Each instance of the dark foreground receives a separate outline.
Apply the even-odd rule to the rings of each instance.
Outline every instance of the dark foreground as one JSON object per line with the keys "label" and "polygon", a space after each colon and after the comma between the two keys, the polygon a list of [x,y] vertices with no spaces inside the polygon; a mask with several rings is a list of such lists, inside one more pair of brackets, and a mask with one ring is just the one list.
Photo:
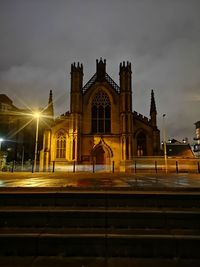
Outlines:
{"label": "dark foreground", "polygon": [[1,188],[0,193],[0,258],[1,266],[29,266],[52,266],[93,267],[106,266],[110,267],[127,266],[200,266],[200,255],[199,251],[200,243],[200,193],[198,188],[152,188],[145,189],[141,188],[135,190],[128,188],[104,188],[91,190],[58,188]]}

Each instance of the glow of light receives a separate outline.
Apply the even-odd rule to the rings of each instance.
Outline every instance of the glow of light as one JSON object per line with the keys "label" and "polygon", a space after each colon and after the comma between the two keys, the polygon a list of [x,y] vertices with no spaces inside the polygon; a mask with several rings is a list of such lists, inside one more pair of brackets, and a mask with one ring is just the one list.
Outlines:
{"label": "glow of light", "polygon": [[[36,112],[31,108],[24,102],[23,103],[22,99],[16,96],[15,96],[18,100],[19,101],[25,106],[27,110],[25,111],[21,110],[17,111],[9,110],[4,113],[6,115],[18,116],[22,118],[25,117],[29,117],[30,119],[23,125],[18,129],[14,131],[12,129],[8,134],[7,139],[9,139],[16,135],[17,133],[21,131],[29,124],[35,119],[39,120],[44,119],[43,122],[44,123],[50,127],[45,121],[45,118],[49,119],[53,119],[51,118],[53,117],[42,113],[46,110],[47,106],[48,108],[48,103],[40,112]],[[0,142],[2,142],[1,140]]]}
{"label": "glow of light", "polygon": [[40,113],[38,112],[36,112],[32,115],[36,118],[39,118],[40,117]]}
{"label": "glow of light", "polygon": [[5,140],[2,138],[0,138],[0,142],[3,142]]}

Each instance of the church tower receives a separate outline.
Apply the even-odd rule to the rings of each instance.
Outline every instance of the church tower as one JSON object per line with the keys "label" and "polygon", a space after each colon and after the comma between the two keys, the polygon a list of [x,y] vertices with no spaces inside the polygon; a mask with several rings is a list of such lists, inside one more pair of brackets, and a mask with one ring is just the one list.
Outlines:
{"label": "church tower", "polygon": [[82,111],[82,95],[83,77],[83,65],[78,62],[77,64],[75,63],[71,64],[71,94],[70,109],[71,113],[81,113]]}
{"label": "church tower", "polygon": [[73,63],[71,66],[71,92],[70,111],[72,115],[71,114],[70,127],[70,131],[69,131],[71,146],[70,144],[71,149],[70,154],[70,159],[76,161],[80,161],[81,159],[81,153],[77,152],[81,150],[81,139],[80,137],[81,133],[80,131],[82,127],[81,128],[82,114],[82,96],[83,76],[83,65],[78,62],[77,64]]}
{"label": "church tower", "polygon": [[102,82],[105,81],[106,67],[106,62],[105,58],[103,62],[102,58],[100,58],[100,61],[96,60],[96,71],[97,77],[96,81],[98,82]]}
{"label": "church tower", "polygon": [[51,120],[53,120],[54,116],[54,112],[53,99],[53,94],[51,89],[49,95],[48,105],[45,111],[46,115],[50,117],[48,118]]}
{"label": "church tower", "polygon": [[132,138],[133,128],[132,107],[132,77],[131,64],[132,63],[128,62],[127,63],[123,62],[124,63],[120,63],[119,75],[120,77],[120,119],[121,137],[122,159],[123,160],[128,160],[132,158],[133,154],[133,143]]}
{"label": "church tower", "polygon": [[151,90],[151,97],[150,114],[150,123],[153,129],[153,155],[158,155],[160,150],[160,145],[159,147],[160,141],[160,133],[157,127],[157,113],[155,101],[154,92],[155,91]]}
{"label": "church tower", "polygon": [[155,101],[153,89],[151,92],[151,98],[150,113],[150,119],[151,125],[155,128],[157,128],[157,113]]}

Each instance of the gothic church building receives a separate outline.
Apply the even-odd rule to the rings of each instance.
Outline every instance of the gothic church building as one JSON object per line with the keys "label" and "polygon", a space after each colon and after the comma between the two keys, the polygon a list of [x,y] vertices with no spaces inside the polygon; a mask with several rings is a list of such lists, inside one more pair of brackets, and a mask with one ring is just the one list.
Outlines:
{"label": "gothic church building", "polygon": [[145,117],[132,110],[132,76],[131,63],[121,63],[119,67],[119,87],[106,72],[106,61],[101,59],[96,61],[96,72],[88,82],[83,87],[83,68],[82,64],[71,64],[71,86],[70,111],[56,119],[52,125],[51,129],[46,130],[44,134],[43,148],[40,154],[40,169],[46,171],[52,163],[66,165],[75,161],[79,164],[93,164],[91,163],[111,165],[114,160],[117,169],[120,170],[120,166],[123,166],[126,162],[130,162],[134,157],[143,156],[155,156],[160,154],[160,132],[157,127],[157,114],[153,90],[151,91],[150,118]]}

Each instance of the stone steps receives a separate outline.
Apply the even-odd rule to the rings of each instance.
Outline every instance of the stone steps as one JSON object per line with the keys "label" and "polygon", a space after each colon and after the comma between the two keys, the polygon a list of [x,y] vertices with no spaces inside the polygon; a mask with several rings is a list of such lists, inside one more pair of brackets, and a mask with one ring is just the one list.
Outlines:
{"label": "stone steps", "polygon": [[64,227],[69,228],[73,227],[86,228],[128,228],[132,229],[136,228],[169,229],[193,229],[198,230],[200,227],[200,210],[185,210],[181,211],[179,210],[175,211],[165,210],[166,211],[151,209],[146,210],[142,207],[141,210],[124,210],[115,208],[115,209],[98,210],[98,208],[86,210],[87,209],[61,209],[47,209],[23,209],[25,208],[15,210],[14,208],[7,210],[0,210],[0,227],[36,227],[34,228],[43,227],[57,227],[62,228]]}
{"label": "stone steps", "polygon": [[[143,264],[149,260],[149,266],[165,266],[166,262],[171,264],[166,266],[177,266],[181,263],[186,265],[190,263],[200,265],[200,194],[196,192],[119,192],[50,192],[46,191],[42,192],[30,190],[30,193],[18,191],[14,192],[0,192],[0,261],[2,258],[6,267],[8,266],[10,258],[16,258],[15,263],[20,262],[21,258],[35,259],[25,266],[45,266],[40,263],[49,262],[59,262],[56,266],[61,266],[69,259],[75,259],[69,266],[122,266],[127,259],[127,266],[148,266]],[[121,265],[119,263],[116,259],[121,259]],[[137,265],[138,258],[142,260]]]}
{"label": "stone steps", "polygon": [[12,233],[8,234],[0,234],[0,256],[51,256],[74,257],[76,256],[81,257],[110,257],[159,258],[172,258],[200,259],[199,251],[200,243],[200,236],[188,235],[142,235],[140,234],[136,235],[112,234],[114,235],[96,234],[51,234],[27,233],[29,234],[19,233],[15,234]]}
{"label": "stone steps", "polygon": [[174,208],[191,208],[195,207],[200,208],[200,192],[183,192],[185,191],[177,192],[178,191],[170,192],[165,192],[152,191],[148,192],[140,191],[99,191],[95,192],[85,191],[70,191],[62,192],[64,191],[52,192],[48,193],[47,189],[37,191],[37,189],[24,192],[19,190],[12,191],[5,190],[7,191],[0,190],[0,206],[28,206],[26,207],[35,206],[48,206],[52,207],[56,206],[61,207],[121,207],[150,207],[167,208],[165,207]]}
{"label": "stone steps", "polygon": [[114,258],[96,257],[66,257],[58,256],[60,257],[50,256],[36,256],[38,257],[33,256],[19,257],[15,256],[7,257],[0,256],[1,267],[42,267],[46,266],[51,267],[69,267],[67,266],[74,267],[120,267],[124,266],[129,267],[148,267],[146,266],[155,267],[184,267],[199,266],[199,259],[176,259],[178,258],[173,259],[139,258],[124,258],[118,257]]}
{"label": "stone steps", "polygon": [[14,235],[19,234],[19,233],[23,235],[30,234],[36,234],[40,235],[44,234],[57,235],[65,234],[63,235],[80,235],[78,234],[89,235],[93,234],[96,235],[108,236],[117,235],[136,235],[144,235],[153,235],[158,236],[156,235],[187,236],[198,236],[200,235],[200,231],[198,228],[197,230],[191,229],[165,229],[159,228],[161,229],[145,228],[124,228],[126,229],[118,228],[113,228],[109,229],[101,228],[94,227],[96,228],[58,228],[42,227],[40,228],[32,227],[24,228],[26,227],[21,228],[13,227],[12,228],[8,227],[3,227],[5,228],[0,228],[0,235],[9,234]]}

